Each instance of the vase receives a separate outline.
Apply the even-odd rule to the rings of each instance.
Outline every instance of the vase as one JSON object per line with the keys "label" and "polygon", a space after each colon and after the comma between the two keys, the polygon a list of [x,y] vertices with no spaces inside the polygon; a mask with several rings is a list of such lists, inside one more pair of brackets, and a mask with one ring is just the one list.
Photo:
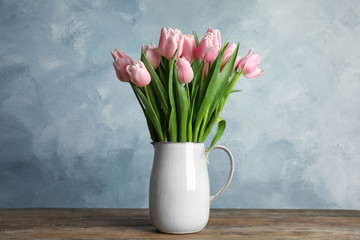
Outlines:
{"label": "vase", "polygon": [[209,219],[210,203],[222,194],[228,186],[233,175],[234,167],[234,161],[231,152],[224,146],[217,145],[212,149],[221,149],[225,151],[229,157],[230,161],[230,172],[227,181],[220,191],[213,196],[210,195],[210,188],[208,170],[208,157],[204,143],[184,142],[155,142],[153,144],[155,149],[149,189],[149,208],[151,220],[155,228],[160,232],[172,234],[182,234],[198,232],[205,228]]}

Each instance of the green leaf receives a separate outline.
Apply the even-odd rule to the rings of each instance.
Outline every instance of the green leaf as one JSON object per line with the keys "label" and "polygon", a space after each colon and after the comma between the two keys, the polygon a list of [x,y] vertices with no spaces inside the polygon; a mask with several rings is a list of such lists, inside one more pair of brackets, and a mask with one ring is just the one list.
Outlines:
{"label": "green leaf", "polygon": [[226,121],[223,119],[219,117],[218,118],[216,122],[218,123],[218,125],[216,131],[211,142],[210,147],[206,150],[206,154],[212,150],[212,149],[216,144],[221,137],[226,127]]}
{"label": "green leaf", "polygon": [[161,111],[159,107],[161,107],[161,103],[160,103],[158,98],[156,98],[156,89],[155,91],[156,85],[155,87],[154,82],[149,82],[151,83],[144,87],[144,90],[147,91],[148,96],[148,100],[152,108],[154,109],[155,113],[160,120],[161,118]]}
{"label": "green leaf", "polygon": [[226,90],[229,82],[228,80],[232,74],[232,70],[235,63],[237,54],[238,53],[239,43],[233,54],[223,69],[218,79],[218,85],[216,91],[214,95],[212,105],[211,103],[211,108],[212,108],[210,112],[211,112],[216,108],[218,104],[215,102],[219,102],[222,96]]}
{"label": "green leaf", "polygon": [[[196,116],[200,108],[202,102],[203,96],[203,95],[201,96],[200,90],[203,84],[202,82],[204,81],[204,62],[201,62],[198,69],[195,73],[194,79],[193,79],[192,83],[194,87],[193,86],[192,91],[191,98],[193,102],[195,98],[194,96],[196,95],[196,101],[193,107],[193,110],[191,110],[195,113],[192,115]],[[197,118],[193,119],[196,120],[196,119]]]}
{"label": "green leaf", "polygon": [[[207,122],[206,127],[211,126],[212,128],[213,124],[212,125],[211,121],[216,121],[217,117],[219,117],[220,111],[218,111],[218,107],[221,105],[222,97],[226,91],[229,83],[229,78],[232,74],[232,71],[236,58],[238,52],[239,44],[238,44],[234,52],[229,60],[225,66],[222,70],[218,78],[216,84],[217,82],[216,88],[213,95],[211,103],[209,105],[209,116],[213,116],[211,115],[215,112],[219,113],[213,119],[205,119],[203,120]],[[200,135],[200,141],[204,141],[211,130],[212,129],[207,129],[203,135]]]}
{"label": "green leaf", "polygon": [[198,90],[199,86],[198,85],[194,85],[192,93],[193,91],[194,93],[191,97],[191,103],[189,112],[188,129],[188,141],[195,141],[194,137],[193,136],[193,132],[194,118],[196,118],[196,111],[195,106]]}
{"label": "green leaf", "polygon": [[200,142],[204,142],[206,140],[203,137],[205,130],[207,126],[207,122],[206,121],[209,117],[209,109],[206,110],[208,111],[206,111],[203,119],[204,119],[201,124],[200,131],[198,137],[199,135],[199,140]]}
{"label": "green leaf", "polygon": [[161,63],[157,69],[156,69],[158,73],[158,75],[163,85],[165,90],[169,89],[168,88],[168,78],[167,74],[168,74],[165,66],[164,61],[168,59],[165,59],[167,58],[161,57]]}
{"label": "green leaf", "polygon": [[210,121],[204,134],[202,137],[205,140],[208,136],[210,133],[212,128],[216,123],[217,119],[219,116],[224,106],[226,101],[237,81],[241,75],[241,73],[239,72],[234,74],[233,75],[228,83],[224,92],[221,98],[220,102],[217,103],[217,107],[215,108],[216,112],[215,116],[212,121]]}
{"label": "green leaf", "polygon": [[233,75],[228,84],[226,87],[225,91],[222,96],[220,101],[219,106],[217,110],[218,114],[219,115],[223,108],[228,97],[236,84],[242,73],[241,72],[237,72],[237,73]]}
{"label": "green leaf", "polygon": [[209,65],[209,68],[212,69],[212,71],[211,73],[209,69],[209,71],[207,76],[205,78],[205,70],[206,64],[211,64],[209,63],[202,62],[201,77],[199,85],[199,90],[197,106],[196,107],[198,112],[200,108],[206,92],[208,88],[209,83],[212,76],[213,70]]}
{"label": "green leaf", "polygon": [[[222,97],[227,88],[229,82],[228,80],[232,73],[233,66],[235,62],[237,53],[238,52],[239,44],[238,44],[236,49],[231,57],[228,62],[222,70],[216,81],[214,85],[214,89],[212,93],[212,97],[210,98],[210,102],[207,107],[207,115],[204,115],[201,126],[198,138],[198,141],[202,142],[206,139],[210,132],[215,120],[216,122],[218,117],[219,117],[220,111],[218,111],[218,107],[221,105]],[[223,47],[226,48],[227,44]]]}
{"label": "green leaf", "polygon": [[190,90],[188,82],[186,85],[185,83],[185,88],[187,92],[188,104],[189,109],[188,111],[187,128],[187,140],[188,142],[192,142],[192,117],[191,119],[192,111],[191,107]]}
{"label": "green leaf", "polygon": [[242,92],[242,90],[231,90],[230,95],[231,93]]}
{"label": "green leaf", "polygon": [[145,109],[139,97],[134,88],[135,86],[132,84],[130,84],[131,87],[140,105],[146,119],[147,124],[150,134],[152,141],[156,142],[158,139],[155,129],[145,111]]}
{"label": "green leaf", "polygon": [[[149,118],[152,123],[153,124],[158,136],[159,136],[160,141],[164,141],[164,137],[162,129],[160,122],[153,109],[150,103],[146,97],[138,87],[134,86],[134,88],[133,88],[141,100],[142,104],[143,103],[146,116]],[[134,83],[129,82],[132,84]]]}
{"label": "green leaf", "polygon": [[174,69],[174,62],[175,54],[174,57],[170,62],[169,75],[169,81],[168,88],[169,94],[170,108],[171,106],[169,121],[169,130],[168,128],[169,134],[169,140],[172,142],[177,142],[177,122],[176,109],[174,91],[173,87],[174,85],[174,79],[173,75]]}
{"label": "green leaf", "polygon": [[195,94],[195,90],[197,90],[200,77],[201,77],[201,63],[198,58],[191,64],[193,70],[194,76],[193,80],[189,83],[189,87],[191,90],[191,92],[190,99],[193,99]]}
{"label": "green leaf", "polygon": [[161,101],[161,99],[157,98],[155,89],[156,87],[153,81],[149,83],[150,84],[144,87],[145,92],[151,106],[154,110],[157,117],[158,117],[159,121],[162,125],[162,129],[164,136],[164,141],[167,141],[167,134],[166,134],[168,122],[168,118],[165,114],[161,109],[162,104],[158,101]]}
{"label": "green leaf", "polygon": [[[195,137],[194,139],[195,141],[199,141],[200,135],[199,137],[200,126],[203,121],[204,121],[206,125],[206,119],[204,119],[204,118],[206,111],[208,111],[210,107],[216,92],[218,89],[220,83],[218,80],[218,74],[220,70],[222,57],[227,46],[227,43],[221,50],[210,69],[207,77],[210,77],[210,80],[209,85],[204,87],[204,89],[199,89],[200,92],[206,88],[206,92],[203,100],[199,99],[198,100],[202,101],[201,106],[197,115],[194,132]],[[224,70],[227,67],[225,66]]]}
{"label": "green leaf", "polygon": [[196,47],[198,47],[199,43],[199,39],[197,34],[195,30],[193,30],[193,34],[195,39]]}
{"label": "green leaf", "polygon": [[179,141],[182,142],[187,142],[187,125],[188,121],[189,105],[186,90],[179,80],[178,80],[176,68],[174,68],[174,78],[175,92],[175,96],[177,111],[178,122],[179,136]]}
{"label": "green leaf", "polygon": [[154,88],[156,92],[158,97],[161,99],[162,105],[164,107],[164,111],[166,116],[169,116],[169,111],[168,96],[162,83],[160,79],[157,74],[153,68],[151,64],[144,53],[142,51],[142,60],[144,63],[144,64],[152,77],[155,83],[156,87]]}
{"label": "green leaf", "polygon": [[171,108],[169,120],[169,141],[172,142],[177,142],[177,121],[176,110],[175,106]]}

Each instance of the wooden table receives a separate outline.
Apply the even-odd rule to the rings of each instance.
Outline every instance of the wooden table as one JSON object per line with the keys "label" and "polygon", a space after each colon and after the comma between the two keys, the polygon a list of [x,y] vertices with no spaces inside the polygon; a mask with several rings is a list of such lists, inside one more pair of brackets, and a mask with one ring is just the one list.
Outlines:
{"label": "wooden table", "polygon": [[297,239],[301,238],[310,239],[360,239],[360,211],[354,210],[261,210],[239,209],[212,209],[210,219],[206,228],[201,233],[182,235],[168,235],[157,232],[152,226],[147,209],[0,209],[0,239],[129,239],[255,239]]}

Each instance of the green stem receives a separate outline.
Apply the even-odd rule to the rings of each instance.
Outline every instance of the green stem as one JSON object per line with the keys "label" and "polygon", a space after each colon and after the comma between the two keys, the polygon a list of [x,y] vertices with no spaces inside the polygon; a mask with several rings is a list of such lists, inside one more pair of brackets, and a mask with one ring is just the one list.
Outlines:
{"label": "green stem", "polygon": [[[194,106],[197,114],[201,106],[202,100],[203,100],[201,95],[203,90],[202,88],[204,79],[205,68],[205,64],[207,64],[203,61],[201,61],[201,75],[199,87],[198,91],[198,95],[196,103]],[[194,133],[193,140],[193,141],[197,142],[199,141],[198,136],[199,138],[200,124],[195,124],[195,127],[193,133]]]}
{"label": "green stem", "polygon": [[150,104],[152,111],[154,111],[156,114],[156,111],[155,111],[153,106],[152,103],[148,90],[146,85],[144,88],[146,96]]}
{"label": "green stem", "polygon": [[190,97],[190,92],[188,83],[186,83],[185,86],[187,93],[188,102],[189,106],[191,106]]}
{"label": "green stem", "polygon": [[188,83],[186,83],[185,86],[187,94],[188,103],[189,107],[189,111],[187,127],[187,141],[191,142],[192,140],[192,113],[190,97],[190,91]]}

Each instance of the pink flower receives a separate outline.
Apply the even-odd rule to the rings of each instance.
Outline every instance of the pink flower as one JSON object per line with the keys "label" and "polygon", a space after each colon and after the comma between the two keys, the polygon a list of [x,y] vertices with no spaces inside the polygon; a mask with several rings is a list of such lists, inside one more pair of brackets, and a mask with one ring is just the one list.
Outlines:
{"label": "pink flower", "polygon": [[209,29],[207,31],[208,34],[209,32],[213,34],[214,36],[214,42],[215,40],[214,44],[216,44],[218,46],[219,52],[222,46],[221,37],[220,31],[218,29],[214,29],[211,27],[209,27]]}
{"label": "pink flower", "polygon": [[194,36],[189,34],[185,35],[183,35],[184,39],[183,46],[183,50],[181,56],[185,58],[191,63],[196,59],[196,50],[197,50]]}
{"label": "pink flower", "polygon": [[145,53],[146,56],[150,62],[153,68],[156,69],[159,65],[160,64],[161,52],[159,48],[158,49],[154,43],[152,43],[147,45],[142,45],[142,47],[141,51]]}
{"label": "pink flower", "polygon": [[111,52],[111,53],[114,59],[113,66],[116,72],[116,74],[119,80],[124,82],[128,82],[130,80],[130,76],[128,74],[126,70],[126,67],[133,64],[133,60],[127,55],[125,53],[118,49],[116,49]]}
{"label": "pink flower", "polygon": [[206,62],[213,62],[215,59],[221,48],[221,36],[219,30],[214,30],[210,27],[207,32],[201,41],[200,41],[197,52],[197,56],[200,60],[204,60]]}
{"label": "pink flower", "polygon": [[233,44],[228,45],[222,57],[221,64],[221,66],[225,66],[226,64],[229,60],[233,54],[237,46],[235,43],[231,43]]}
{"label": "pink flower", "polygon": [[126,68],[126,70],[130,77],[132,82],[137,86],[139,87],[143,87],[149,84],[151,80],[151,77],[144,64],[142,61],[137,61],[132,65],[128,65]]}
{"label": "pink flower", "polygon": [[239,70],[243,73],[245,77],[250,78],[254,78],[260,75],[263,71],[263,70],[258,68],[258,64],[260,63],[260,55],[253,53],[253,49],[250,49],[247,56],[242,59],[239,61],[238,66]]}
{"label": "pink flower", "polygon": [[190,62],[183,57],[182,57],[178,59],[176,63],[178,78],[180,82],[185,84],[191,82],[193,78],[194,75]]}
{"label": "pink flower", "polygon": [[175,28],[168,28],[162,27],[161,32],[159,43],[159,47],[163,56],[169,60],[172,59],[173,55],[178,48],[178,51],[176,57],[177,59],[182,53],[183,43],[184,39],[182,35],[181,31]]}

